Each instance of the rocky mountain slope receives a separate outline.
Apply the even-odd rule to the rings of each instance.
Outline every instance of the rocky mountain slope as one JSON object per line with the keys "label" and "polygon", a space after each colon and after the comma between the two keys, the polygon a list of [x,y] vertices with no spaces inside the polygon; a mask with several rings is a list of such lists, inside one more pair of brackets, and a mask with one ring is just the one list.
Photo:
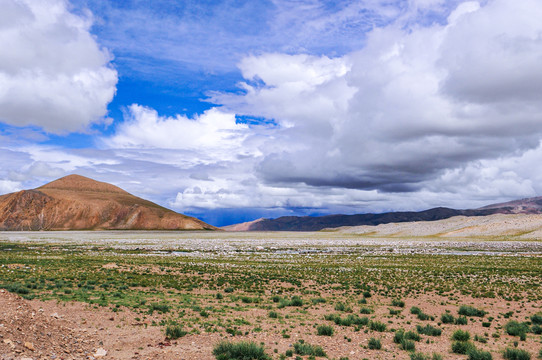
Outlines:
{"label": "rocky mountain slope", "polygon": [[69,175],[33,190],[25,190],[0,196],[0,230],[9,231],[32,230],[204,230],[212,230],[216,228],[197,219],[180,214],[143,199],[132,195],[116,186],[77,175]]}
{"label": "rocky mountain slope", "polygon": [[318,231],[323,229],[344,227],[347,226],[361,226],[365,225],[372,226],[391,223],[406,223],[424,221],[434,221],[446,219],[459,216],[470,217],[488,216],[494,214],[542,214],[542,197],[537,197],[490,205],[478,209],[460,210],[440,207],[417,212],[392,212],[376,214],[333,215],[313,217],[307,216],[302,217],[294,216],[286,216],[273,219],[260,219],[250,222],[232,225],[222,228],[228,231]]}

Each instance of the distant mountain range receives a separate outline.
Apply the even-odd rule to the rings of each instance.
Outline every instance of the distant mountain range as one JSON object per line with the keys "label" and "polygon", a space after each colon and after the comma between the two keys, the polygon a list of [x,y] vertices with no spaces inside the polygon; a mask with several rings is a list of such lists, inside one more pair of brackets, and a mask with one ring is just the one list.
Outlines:
{"label": "distant mountain range", "polygon": [[151,202],[132,195],[116,186],[77,175],[69,175],[40,187],[32,190],[25,190],[0,196],[0,230],[9,231],[34,230],[211,230],[218,229],[195,218],[180,214]]}
{"label": "distant mountain range", "polygon": [[232,225],[221,228],[228,231],[317,231],[330,228],[335,228],[348,226],[375,225],[391,223],[411,222],[418,221],[432,221],[441,220],[457,216],[484,216],[496,214],[538,214],[542,213],[542,197],[530,198],[503,203],[489,205],[478,209],[459,210],[442,207],[435,208],[417,212],[391,212],[376,214],[332,215],[314,217],[306,216],[302,217],[294,216],[286,216],[273,219],[260,219],[250,222]]}
{"label": "distant mountain range", "polygon": [[[21,191],[0,196],[0,231],[39,230],[218,230],[217,228],[195,218],[180,214],[151,202],[132,195],[116,186],[77,175],[69,175],[35,189]],[[498,214],[542,214],[542,197],[531,198],[490,205],[477,209],[459,210],[441,207],[415,212],[392,212],[376,214],[332,215],[313,217],[286,216],[273,219],[259,219],[251,222],[226,226],[221,229],[232,231],[316,231],[335,228],[421,221],[436,221],[458,216],[477,217]]]}

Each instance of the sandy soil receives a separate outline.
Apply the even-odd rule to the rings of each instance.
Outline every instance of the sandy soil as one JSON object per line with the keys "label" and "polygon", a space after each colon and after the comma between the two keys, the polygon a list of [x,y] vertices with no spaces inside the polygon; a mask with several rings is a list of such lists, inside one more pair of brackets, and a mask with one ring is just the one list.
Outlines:
{"label": "sandy soil", "polygon": [[[143,322],[135,320],[140,315],[125,309],[121,312],[116,313],[107,308],[96,308],[82,303],[59,303],[52,301],[44,302],[35,300],[29,301],[2,290],[0,294],[0,359],[7,359],[157,359],[212,360],[212,347],[222,339],[249,340],[264,344],[271,355],[276,348],[279,355],[288,350],[297,339],[303,339],[308,343],[322,345],[330,358],[348,357],[352,359],[409,359],[408,353],[399,349],[393,342],[393,332],[355,332],[352,327],[334,326],[336,333],[333,337],[317,336],[313,325],[325,323],[322,315],[336,312],[330,304],[308,308],[307,322],[300,320],[299,325],[289,329],[290,339],[283,338],[280,330],[287,327],[272,319],[265,322],[261,332],[251,332],[247,335],[234,337],[220,333],[191,334],[174,341],[167,341],[160,326],[148,326],[152,320],[160,321],[160,315],[148,318]],[[458,301],[462,304],[470,304],[488,311],[495,319],[489,329],[482,328],[478,319],[472,320],[465,326],[447,325],[439,327],[444,329],[441,337],[422,336],[422,342],[415,343],[417,350],[426,353],[438,352],[446,359],[462,359],[466,357],[450,353],[450,337],[453,331],[459,328],[470,331],[472,335],[484,335],[482,331],[487,331],[489,340],[487,344],[476,343],[478,347],[492,352],[495,359],[501,359],[500,351],[517,339],[500,331],[501,337],[497,339],[490,337],[494,331],[512,318],[523,322],[525,317],[540,310],[540,303],[513,303],[491,299],[471,299],[464,297]],[[407,303],[402,313],[404,317],[388,317],[389,299],[371,298],[371,304],[378,305],[374,317],[387,324],[389,328],[413,330],[418,323],[437,325],[438,317],[447,309],[456,314],[458,304],[448,302],[446,298],[430,294],[425,294],[415,298],[404,299]],[[252,322],[258,318],[267,318],[267,310],[255,309],[249,312],[231,313],[232,317],[240,317]],[[412,306],[420,306],[425,313],[435,316],[437,320],[420,322],[407,310]],[[539,337],[530,334],[525,342],[521,342],[520,347],[538,351]],[[371,336],[382,339],[383,349],[377,351],[364,348]],[[508,320],[499,315],[515,309],[515,314]],[[280,310],[293,316],[297,316],[293,309]],[[247,326],[245,330],[252,330],[253,326]]]}

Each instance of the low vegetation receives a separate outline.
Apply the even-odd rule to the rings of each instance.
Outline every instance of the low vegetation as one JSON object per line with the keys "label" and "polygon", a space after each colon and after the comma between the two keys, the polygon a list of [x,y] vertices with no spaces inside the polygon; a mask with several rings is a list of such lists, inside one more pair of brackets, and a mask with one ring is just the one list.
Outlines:
{"label": "low vegetation", "polygon": [[[212,351],[216,359],[268,359],[326,357],[333,359],[359,358],[349,351],[371,351],[371,358],[438,360],[453,352],[471,360],[510,359],[526,359],[538,356],[542,330],[541,300],[542,262],[536,256],[476,256],[393,253],[382,245],[360,246],[341,245],[341,251],[329,251],[327,245],[316,245],[303,238],[298,247],[278,242],[268,246],[261,240],[258,250],[249,242],[230,245],[232,250],[225,251],[202,241],[196,246],[188,241],[147,245],[145,241],[120,243],[43,241],[25,244],[6,240],[0,242],[0,287],[29,299],[54,300],[60,302],[82,302],[98,310],[102,308],[115,312],[134,312],[137,316],[137,327],[159,327],[163,336],[177,342],[195,342],[202,333],[216,339]],[[440,354],[432,353],[441,344]],[[299,339],[310,337],[311,344]]]}
{"label": "low vegetation", "polygon": [[242,341],[237,343],[224,341],[219,343],[215,346],[213,350],[213,354],[217,360],[271,360],[272,358],[266,354],[264,347],[261,346],[253,342],[248,342]]}

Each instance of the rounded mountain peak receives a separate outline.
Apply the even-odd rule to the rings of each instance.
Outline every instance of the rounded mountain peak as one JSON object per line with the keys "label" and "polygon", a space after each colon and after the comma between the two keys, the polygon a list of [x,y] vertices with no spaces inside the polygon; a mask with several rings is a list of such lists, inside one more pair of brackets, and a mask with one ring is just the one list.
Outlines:
{"label": "rounded mountain peak", "polygon": [[104,193],[113,193],[128,194],[126,191],[116,186],[107,183],[94,180],[80,175],[72,174],[53,181],[38,188],[41,190],[55,190],[78,191],[88,191]]}

